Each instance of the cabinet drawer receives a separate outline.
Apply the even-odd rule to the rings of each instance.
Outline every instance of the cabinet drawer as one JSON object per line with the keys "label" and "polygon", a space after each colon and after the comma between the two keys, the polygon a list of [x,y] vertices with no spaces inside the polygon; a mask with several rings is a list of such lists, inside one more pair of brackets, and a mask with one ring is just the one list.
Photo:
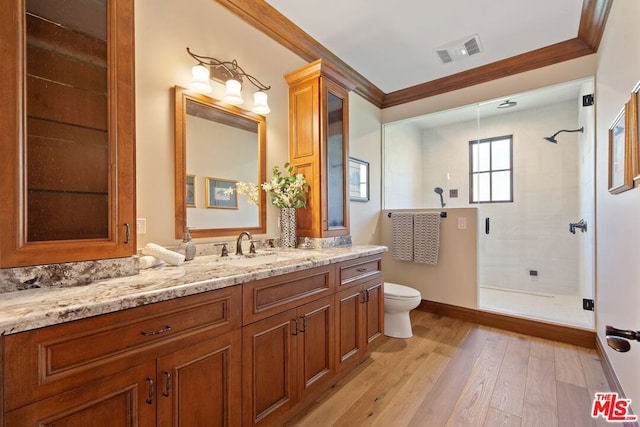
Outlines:
{"label": "cabinet drawer", "polygon": [[367,279],[371,277],[382,273],[382,258],[378,255],[372,255],[374,256],[365,257],[339,264],[340,286],[345,286],[353,284],[363,279]]}
{"label": "cabinet drawer", "polygon": [[7,411],[34,400],[122,370],[144,361],[174,350],[176,346],[189,345],[204,338],[221,334],[240,326],[241,287],[232,287],[145,306],[12,335],[5,337],[5,354]]}
{"label": "cabinet drawer", "polygon": [[281,276],[243,284],[243,324],[248,324],[325,296],[333,294],[335,290],[334,266],[324,266]]}

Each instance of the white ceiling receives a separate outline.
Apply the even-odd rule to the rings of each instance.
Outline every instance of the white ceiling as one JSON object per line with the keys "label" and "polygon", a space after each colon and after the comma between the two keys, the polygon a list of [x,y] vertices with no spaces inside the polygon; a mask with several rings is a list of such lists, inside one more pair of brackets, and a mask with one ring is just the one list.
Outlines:
{"label": "white ceiling", "polygon": [[[409,0],[397,1],[365,0],[325,0],[320,3],[297,0],[266,0],[270,5],[387,94],[392,92],[504,59],[577,37],[582,9],[583,0]],[[484,52],[455,62],[442,64],[435,53],[435,48],[478,33]]]}

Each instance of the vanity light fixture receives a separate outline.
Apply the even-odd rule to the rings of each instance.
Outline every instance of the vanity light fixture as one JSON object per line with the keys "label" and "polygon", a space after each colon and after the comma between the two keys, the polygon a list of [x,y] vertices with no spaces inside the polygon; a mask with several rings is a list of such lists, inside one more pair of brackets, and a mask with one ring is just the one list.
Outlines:
{"label": "vanity light fixture", "polygon": [[248,74],[240,67],[235,59],[231,61],[221,61],[215,58],[211,57],[202,56],[195,54],[187,47],[187,53],[199,63],[192,67],[192,81],[190,85],[190,89],[202,93],[210,93],[212,89],[210,83],[210,79],[225,83],[226,89],[223,101],[233,105],[239,105],[243,103],[241,91],[243,79],[245,79],[255,86],[258,90],[254,93],[254,104],[251,110],[257,114],[265,115],[269,113],[270,109],[267,102],[267,96],[266,91],[272,87],[265,85],[253,76]]}

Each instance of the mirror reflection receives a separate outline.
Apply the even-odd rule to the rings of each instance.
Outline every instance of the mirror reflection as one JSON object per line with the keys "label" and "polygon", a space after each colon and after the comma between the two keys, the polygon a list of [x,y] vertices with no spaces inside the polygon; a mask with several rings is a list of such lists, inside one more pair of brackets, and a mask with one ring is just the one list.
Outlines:
{"label": "mirror reflection", "polygon": [[180,238],[187,226],[193,237],[211,237],[235,235],[239,230],[249,230],[255,233],[265,233],[265,196],[263,191],[258,191],[255,198],[237,192],[236,183],[260,183],[265,181],[265,118],[236,107],[226,106],[211,98],[180,88],[176,89],[176,238]]}

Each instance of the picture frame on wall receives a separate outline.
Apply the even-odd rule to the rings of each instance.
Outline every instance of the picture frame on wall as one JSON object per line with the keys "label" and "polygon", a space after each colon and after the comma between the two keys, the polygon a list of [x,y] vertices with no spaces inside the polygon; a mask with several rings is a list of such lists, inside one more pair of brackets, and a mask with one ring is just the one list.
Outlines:
{"label": "picture frame on wall", "polygon": [[639,106],[640,90],[640,80],[633,89],[631,95],[629,110],[628,130],[630,137],[630,142],[632,154],[632,173],[634,182],[640,181],[640,110]]}
{"label": "picture frame on wall", "polygon": [[608,186],[610,194],[617,194],[633,188],[632,165],[632,157],[630,141],[631,141],[630,134],[628,130],[628,120],[632,102],[628,101],[618,114],[614,120],[608,131],[609,143],[609,161]]}
{"label": "picture frame on wall", "polygon": [[206,188],[205,192],[207,208],[226,209],[238,209],[237,191],[235,191],[237,181],[219,178],[206,177],[205,180]]}
{"label": "picture frame on wall", "polygon": [[196,175],[187,174],[185,180],[186,183],[185,202],[187,208],[191,208],[196,207],[196,203],[195,199],[196,193]]}
{"label": "picture frame on wall", "polygon": [[369,163],[349,156],[349,199],[352,201],[365,202],[369,202]]}

